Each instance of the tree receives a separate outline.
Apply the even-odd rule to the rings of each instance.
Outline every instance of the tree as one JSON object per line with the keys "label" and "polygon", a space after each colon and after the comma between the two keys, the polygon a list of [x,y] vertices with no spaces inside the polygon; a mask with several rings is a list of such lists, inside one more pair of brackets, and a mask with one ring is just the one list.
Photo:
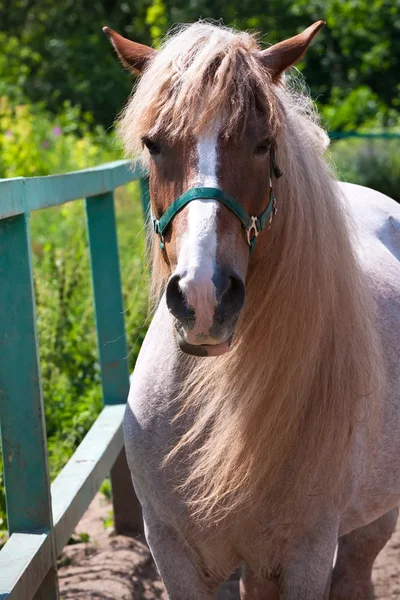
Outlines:
{"label": "tree", "polygon": [[318,100],[326,117],[337,128],[352,127],[375,121],[379,125],[391,124],[399,118],[400,100],[398,77],[400,66],[400,0],[218,0],[83,0],[78,4],[72,0],[0,0],[0,93],[17,97],[23,94],[33,101],[43,100],[52,111],[57,112],[60,103],[66,99],[92,113],[96,122],[110,125],[129,93],[133,79],[116,64],[113,52],[100,28],[106,24],[137,41],[157,45],[169,26],[202,18],[222,20],[226,24],[262,32],[261,43],[270,44],[293,35],[321,17],[327,21],[327,25],[318,36],[299,67],[304,72],[313,95]]}

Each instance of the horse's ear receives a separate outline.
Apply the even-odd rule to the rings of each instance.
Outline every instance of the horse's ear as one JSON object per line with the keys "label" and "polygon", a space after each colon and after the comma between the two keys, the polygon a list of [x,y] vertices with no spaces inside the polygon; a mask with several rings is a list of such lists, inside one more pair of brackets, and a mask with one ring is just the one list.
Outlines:
{"label": "horse's ear", "polygon": [[123,65],[131,71],[137,74],[141,74],[151,59],[156,55],[157,51],[145,45],[140,44],[127,39],[122,36],[115,31],[108,27],[104,27],[103,32],[107,35]]}
{"label": "horse's ear", "polygon": [[321,20],[315,23],[299,34],[286,40],[276,44],[265,50],[260,52],[261,60],[264,65],[272,74],[273,80],[277,80],[282,73],[301,59],[315,36],[326,23]]}

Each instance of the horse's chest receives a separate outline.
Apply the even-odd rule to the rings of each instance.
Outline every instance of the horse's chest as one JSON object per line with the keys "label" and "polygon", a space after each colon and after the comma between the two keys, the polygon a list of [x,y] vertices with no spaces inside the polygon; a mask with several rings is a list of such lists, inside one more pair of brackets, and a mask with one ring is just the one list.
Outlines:
{"label": "horse's chest", "polygon": [[[245,563],[255,573],[259,573],[272,579],[278,575],[283,565],[289,561],[291,556],[296,553],[299,540],[304,539],[304,535],[309,535],[309,530],[306,534],[301,523],[292,521],[284,521],[265,511],[265,517],[253,522],[243,519],[238,519],[207,532],[192,530],[194,536],[187,540],[191,547],[195,547],[206,570],[228,577],[240,563]],[[314,524],[311,530],[316,532],[314,538],[317,544],[325,544],[325,532],[319,530],[319,524]]]}

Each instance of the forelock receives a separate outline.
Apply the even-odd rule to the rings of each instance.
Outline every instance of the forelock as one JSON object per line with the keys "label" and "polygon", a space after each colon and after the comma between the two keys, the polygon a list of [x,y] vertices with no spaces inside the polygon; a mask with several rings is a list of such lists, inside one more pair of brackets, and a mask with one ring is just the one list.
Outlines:
{"label": "forelock", "polygon": [[272,136],[279,123],[279,103],[274,93],[270,75],[262,65],[257,54],[260,49],[255,36],[245,32],[236,32],[228,28],[201,22],[176,29],[162,47],[140,80],[120,118],[118,128],[128,155],[132,157],[139,156],[141,149],[141,139],[143,135],[157,136],[161,135],[171,139],[177,139],[204,130],[217,114],[222,118],[221,129],[227,136],[244,131],[248,120],[255,114],[265,114]]}

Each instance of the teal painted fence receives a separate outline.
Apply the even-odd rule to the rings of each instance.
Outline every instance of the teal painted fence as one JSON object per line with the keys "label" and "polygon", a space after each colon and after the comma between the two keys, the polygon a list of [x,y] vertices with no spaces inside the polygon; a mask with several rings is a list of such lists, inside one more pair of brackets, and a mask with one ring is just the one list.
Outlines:
{"label": "teal painted fence", "polygon": [[[141,179],[142,203],[146,211],[148,204],[148,186],[145,173],[139,168],[130,171],[128,161],[119,161],[90,169],[56,176],[0,180],[0,425],[9,531],[10,537],[0,553],[0,600],[55,600],[59,598],[56,561],[104,478],[111,472],[116,531],[141,531],[140,507],[134,495],[123,447],[122,422],[129,386],[129,378],[114,206],[114,189],[136,179]],[[29,225],[29,216],[31,211],[61,204],[86,197],[86,210],[104,409],[68,463],[50,486],[35,309]]]}

